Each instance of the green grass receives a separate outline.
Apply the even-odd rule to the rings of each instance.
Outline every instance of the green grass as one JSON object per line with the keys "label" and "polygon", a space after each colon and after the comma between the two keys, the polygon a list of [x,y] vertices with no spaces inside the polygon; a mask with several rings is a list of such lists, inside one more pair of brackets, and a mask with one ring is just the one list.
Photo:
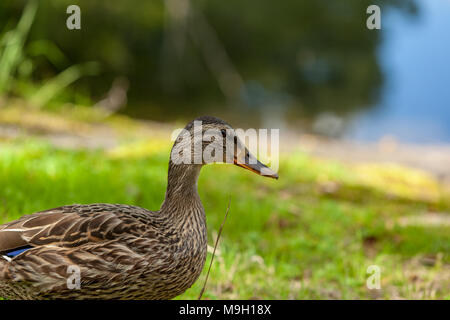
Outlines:
{"label": "green grass", "polygon": [[[450,226],[406,222],[438,212],[438,217],[447,221],[450,203],[441,185],[423,173],[395,166],[355,165],[351,167],[336,162],[316,159],[300,152],[282,155],[278,181],[264,178],[231,165],[211,165],[204,168],[199,181],[199,190],[207,215],[209,242],[212,246],[226,209],[228,197],[232,198],[230,213],[226,223],[204,297],[208,299],[335,299],[406,298],[419,299],[450,298]],[[0,223],[4,223],[26,214],[66,204],[103,202],[132,204],[151,209],[158,209],[165,193],[169,143],[151,143],[125,144],[113,151],[78,151],[57,149],[38,139],[27,139],[0,143]],[[370,290],[366,288],[367,268],[370,264],[381,267],[381,290]],[[196,299],[202,286],[207,267],[201,277],[180,299]]]}

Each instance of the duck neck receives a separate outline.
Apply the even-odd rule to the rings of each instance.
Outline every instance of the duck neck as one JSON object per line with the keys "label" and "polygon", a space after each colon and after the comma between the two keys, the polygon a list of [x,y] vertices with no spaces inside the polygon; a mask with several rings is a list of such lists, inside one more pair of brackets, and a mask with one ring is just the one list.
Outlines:
{"label": "duck neck", "polygon": [[200,198],[197,189],[197,181],[202,165],[190,164],[174,164],[171,160],[169,164],[167,188],[165,198],[160,210],[163,213],[171,215],[178,215],[176,214],[186,215],[186,209],[194,207],[202,208]]}

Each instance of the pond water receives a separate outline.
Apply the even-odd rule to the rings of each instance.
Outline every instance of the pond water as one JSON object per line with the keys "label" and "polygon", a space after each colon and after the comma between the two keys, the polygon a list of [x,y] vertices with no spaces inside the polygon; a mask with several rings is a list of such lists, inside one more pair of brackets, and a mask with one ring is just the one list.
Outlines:
{"label": "pond water", "polygon": [[418,143],[437,143],[450,142],[450,1],[444,0],[418,0],[419,16],[412,18],[394,11],[382,16],[382,29],[384,33],[384,40],[379,51],[379,58],[385,77],[381,97],[376,106],[367,111],[351,116],[350,124],[344,135],[348,138],[357,140],[370,141],[377,140],[386,135],[392,135],[400,141]]}

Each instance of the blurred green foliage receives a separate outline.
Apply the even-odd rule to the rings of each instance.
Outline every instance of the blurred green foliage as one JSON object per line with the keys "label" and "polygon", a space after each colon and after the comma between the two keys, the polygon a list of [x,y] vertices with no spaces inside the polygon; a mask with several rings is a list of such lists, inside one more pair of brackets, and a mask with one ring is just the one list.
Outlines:
{"label": "blurred green foliage", "polygon": [[[134,0],[115,2],[96,0],[41,0],[35,20],[29,33],[24,55],[15,55],[15,68],[25,70],[34,80],[41,81],[70,67],[88,61],[99,61],[103,72],[98,76],[80,78],[81,74],[64,77],[61,82],[64,86],[76,80],[76,91],[98,100],[107,92],[116,77],[123,76],[129,79],[130,87],[127,113],[164,120],[202,113],[205,108],[221,115],[226,110],[253,113],[254,108],[274,108],[285,109],[292,113],[315,113],[327,107],[342,113],[366,107],[374,102],[383,79],[377,60],[377,49],[382,41],[381,32],[368,30],[365,25],[367,16],[366,9],[369,4],[380,4],[384,13],[395,6],[408,13],[415,12],[414,0],[382,0],[308,1],[288,0],[280,2],[265,0],[236,1],[172,0],[144,1]],[[4,34],[13,30],[20,19],[26,0],[5,0],[0,3],[0,31]],[[81,30],[71,31],[66,28],[66,7],[75,3],[81,7]],[[22,47],[28,27],[25,22],[19,37],[18,47]],[[58,85],[37,96],[43,105],[47,102],[49,93]],[[18,62],[23,56],[32,54],[34,59]],[[73,94],[66,97],[73,100]]]}
{"label": "blurred green foliage", "polygon": [[43,79],[42,83],[38,83],[36,87],[32,81],[33,69],[37,66],[33,58],[37,55],[43,55],[51,61],[63,60],[64,56],[55,45],[51,42],[43,40],[39,41],[37,40],[27,45],[26,41],[36,16],[39,2],[36,0],[30,0],[25,7],[22,15],[16,27],[5,32],[0,39],[0,95],[15,94],[30,100],[26,103],[37,108],[47,105],[50,100],[55,97],[70,85],[84,75],[97,73],[98,65],[94,62],[70,66],[54,76],[50,78]]}

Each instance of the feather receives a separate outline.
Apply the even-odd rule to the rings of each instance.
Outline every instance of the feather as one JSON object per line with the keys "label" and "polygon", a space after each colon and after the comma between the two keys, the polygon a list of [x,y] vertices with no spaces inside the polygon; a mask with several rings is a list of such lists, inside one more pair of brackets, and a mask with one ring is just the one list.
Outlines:
{"label": "feather", "polygon": [[5,253],[6,256],[11,257],[11,258],[16,256],[32,248],[31,246],[28,246],[21,248],[13,250],[14,251],[9,251]]}

